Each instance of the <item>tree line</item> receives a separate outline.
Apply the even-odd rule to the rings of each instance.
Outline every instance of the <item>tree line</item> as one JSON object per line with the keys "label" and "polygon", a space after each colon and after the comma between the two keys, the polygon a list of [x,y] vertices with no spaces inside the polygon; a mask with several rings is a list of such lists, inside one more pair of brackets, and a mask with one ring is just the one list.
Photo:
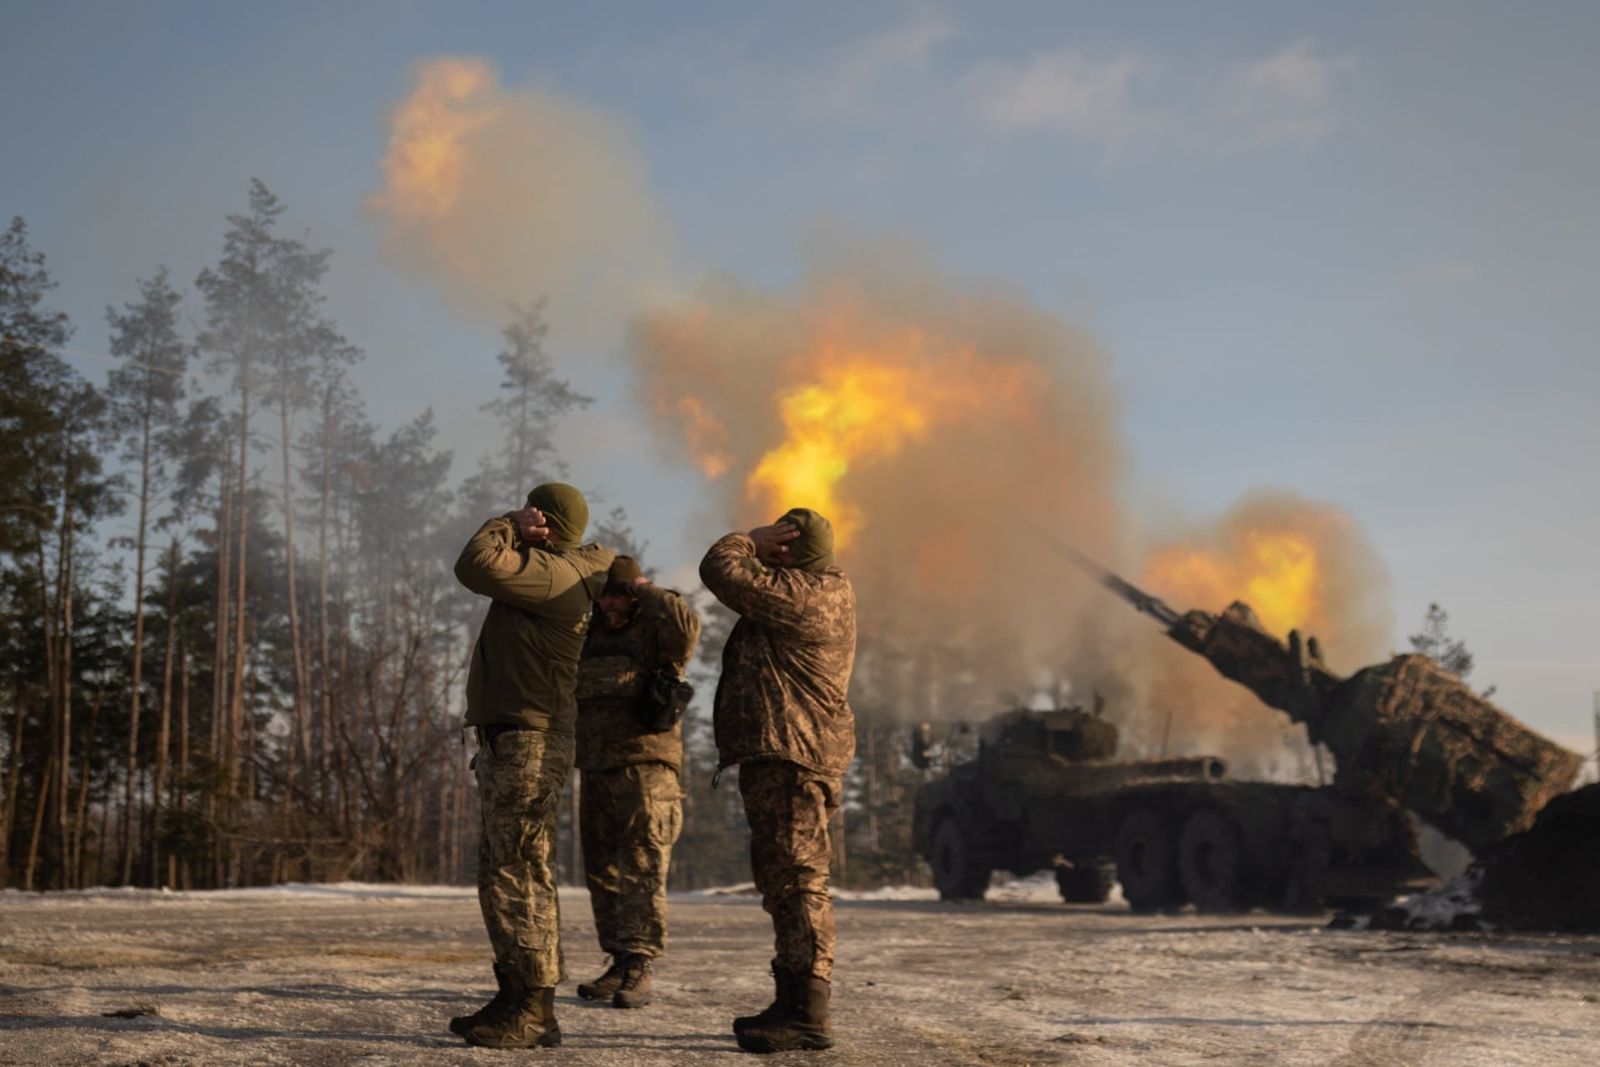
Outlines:
{"label": "tree line", "polygon": [[[19,218],[0,237],[0,810],[0,885],[40,890],[123,884],[199,888],[302,880],[471,881],[476,854],[477,810],[460,723],[467,657],[484,609],[450,573],[458,549],[483,518],[514,505],[532,484],[566,474],[552,428],[592,402],[556,372],[540,300],[512,309],[499,354],[500,390],[483,405],[502,435],[459,482],[430,409],[391,429],[369,418],[357,381],[366,352],[342,333],[323,296],[332,253],[286,231],[284,205],[259,181],[251,182],[245,210],[224,219],[220,255],[183,292],[163,268],[138,282],[135,301],[106,311],[112,362],[103,382],[94,383],[64,360],[73,325],[49,303],[55,281]],[[861,716],[862,757],[851,775],[838,859],[849,883],[925,878],[910,848],[910,792],[921,778],[904,757],[895,710],[869,684],[909,665],[864,647],[866,705],[882,712]],[[747,836],[735,788],[712,788],[716,757],[704,698],[686,723],[685,831],[674,858],[673,884],[680,888],[747,880]],[[700,596],[708,621],[695,677],[708,698],[729,617]],[[625,552],[642,548],[620,506],[591,526],[591,537]],[[558,848],[565,879],[580,878],[572,789]]]}

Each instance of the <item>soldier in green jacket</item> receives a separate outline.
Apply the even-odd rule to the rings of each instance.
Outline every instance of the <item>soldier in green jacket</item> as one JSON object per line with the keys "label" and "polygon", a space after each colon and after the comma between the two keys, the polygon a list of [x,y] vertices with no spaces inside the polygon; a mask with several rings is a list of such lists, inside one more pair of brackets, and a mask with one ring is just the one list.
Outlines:
{"label": "soldier in green jacket", "polygon": [[716,597],[740,616],[724,646],[721,675],[714,702],[714,726],[721,767],[739,765],[739,786],[750,827],[753,878],[775,928],[774,1002],[759,1014],[734,1020],[739,1047],[756,1052],[830,1048],[833,1042],[828,1018],[835,931],[827,882],[830,862],[829,822],[840,806],[843,775],[854,755],[854,724],[847,696],[855,649],[855,600],[851,582],[834,563],[832,525],[817,512],[796,507],[770,526],[725,536],[711,547],[700,565],[701,580]]}
{"label": "soldier in green jacket", "polygon": [[604,974],[576,990],[584,999],[608,999],[618,1008],[643,1008],[651,998],[651,961],[664,953],[666,934],[666,881],[671,849],[681,829],[682,803],[679,775],[683,752],[681,710],[672,684],[680,682],[700,634],[699,617],[679,593],[653,585],[632,557],[620,556],[611,564],[608,580],[598,600],[579,666],[577,760],[580,775],[580,829],[585,871],[600,946],[612,959]]}
{"label": "soldier in green jacket", "polygon": [[582,494],[568,484],[545,483],[530,491],[525,508],[487,521],[465,546],[455,566],[455,575],[468,589],[492,599],[471,658],[467,686],[467,724],[476,728],[479,745],[474,761],[483,816],[478,870],[479,900],[494,954],[499,991],[482,1010],[450,1021],[450,1028],[478,1047],[513,1048],[559,1045],[561,1035],[553,1010],[554,987],[562,976],[557,891],[550,853],[559,799],[574,760],[577,666],[595,602],[615,553],[598,545],[581,543],[589,512]]}

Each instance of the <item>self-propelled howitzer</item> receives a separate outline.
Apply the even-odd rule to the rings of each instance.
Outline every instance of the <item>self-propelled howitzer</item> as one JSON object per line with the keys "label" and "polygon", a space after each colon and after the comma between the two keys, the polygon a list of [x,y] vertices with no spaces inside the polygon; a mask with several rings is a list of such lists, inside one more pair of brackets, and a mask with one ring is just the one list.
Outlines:
{"label": "self-propelled howitzer", "polygon": [[1221,675],[1253,691],[1262,701],[1304,724],[1312,741],[1325,745],[1338,761],[1333,784],[1341,793],[1388,798],[1476,852],[1530,825],[1549,799],[1572,788],[1582,758],[1527,728],[1424,655],[1402,655],[1342,677],[1324,663],[1316,640],[1291,631],[1287,644],[1267,632],[1248,605],[1236,601],[1218,616],[1202,611],[1179,612],[1065,545],[1055,544],[1058,551],[1141,612],[1159,620],[1172,640],[1208,660]]}

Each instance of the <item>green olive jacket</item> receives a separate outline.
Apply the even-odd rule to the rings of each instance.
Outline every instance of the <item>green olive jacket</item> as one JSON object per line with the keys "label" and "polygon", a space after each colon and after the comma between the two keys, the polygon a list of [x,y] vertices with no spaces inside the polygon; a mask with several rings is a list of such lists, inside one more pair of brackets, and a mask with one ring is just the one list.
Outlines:
{"label": "green olive jacket", "polygon": [[563,550],[551,550],[523,542],[510,515],[488,520],[466,545],[455,565],[455,576],[468,590],[493,598],[472,654],[467,684],[467,725],[516,725],[569,735],[575,733],[577,666],[590,621],[592,604],[604,585],[614,552],[594,544]]}

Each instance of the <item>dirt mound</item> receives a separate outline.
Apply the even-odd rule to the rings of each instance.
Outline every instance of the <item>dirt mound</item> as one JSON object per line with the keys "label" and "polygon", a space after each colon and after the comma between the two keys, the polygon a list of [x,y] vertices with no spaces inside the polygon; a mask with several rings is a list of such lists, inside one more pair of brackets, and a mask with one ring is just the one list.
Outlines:
{"label": "dirt mound", "polygon": [[1501,929],[1600,932],[1600,782],[1553,799],[1541,812],[1531,830],[1511,837],[1494,848],[1484,862],[1484,872],[1479,892],[1485,919]]}
{"label": "dirt mound", "polygon": [[1371,927],[1385,929],[1486,929],[1586,933],[1600,933],[1600,786],[1600,782],[1554,798],[1540,813],[1532,828],[1495,844],[1464,875],[1431,892],[1414,897],[1373,917]]}

